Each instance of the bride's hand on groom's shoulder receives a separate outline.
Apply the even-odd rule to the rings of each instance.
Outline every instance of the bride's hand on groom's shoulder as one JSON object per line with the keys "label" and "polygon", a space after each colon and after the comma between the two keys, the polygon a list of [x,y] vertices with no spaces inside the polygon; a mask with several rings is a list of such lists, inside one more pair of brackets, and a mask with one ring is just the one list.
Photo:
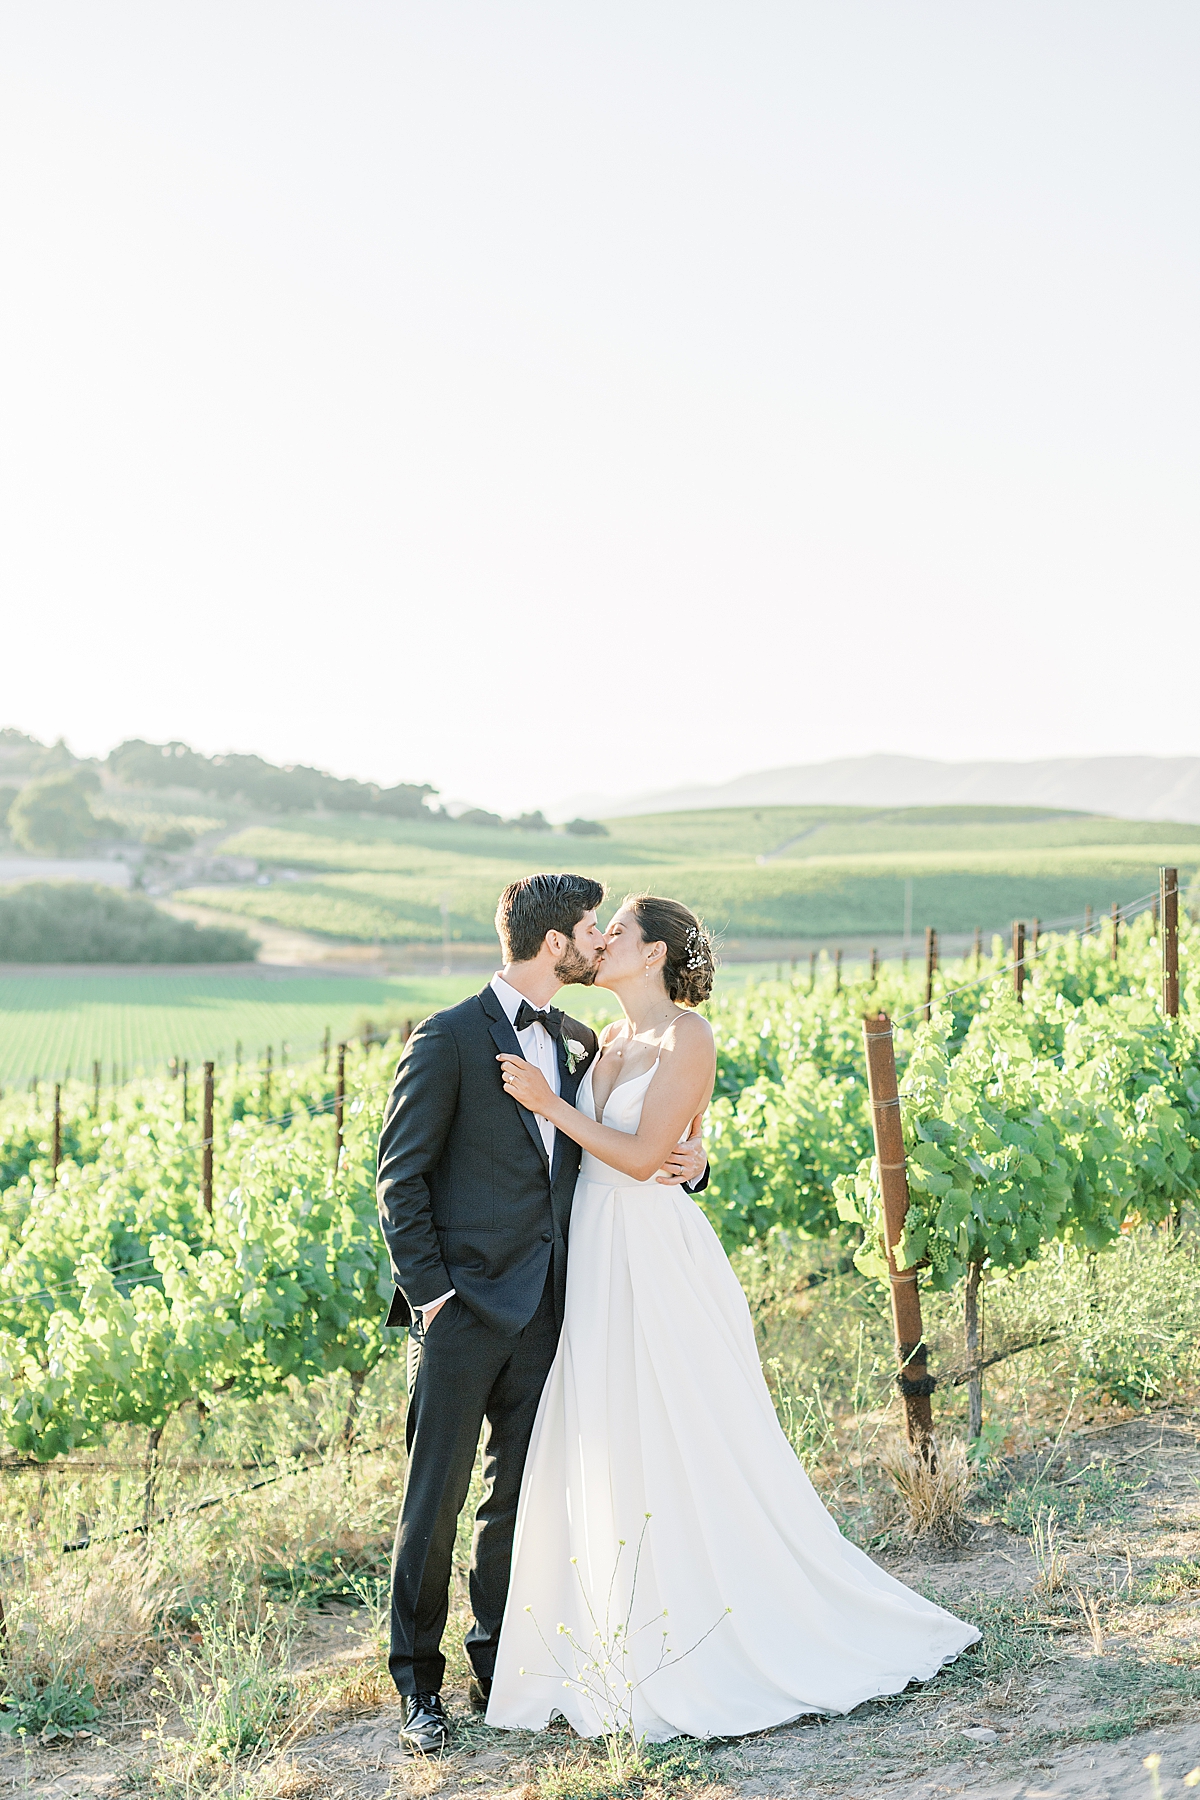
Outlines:
{"label": "bride's hand on groom's shoulder", "polygon": [[498,1055],[505,1091],[519,1104],[528,1110],[547,1117],[556,1099],[540,1070],[522,1058],[508,1053]]}

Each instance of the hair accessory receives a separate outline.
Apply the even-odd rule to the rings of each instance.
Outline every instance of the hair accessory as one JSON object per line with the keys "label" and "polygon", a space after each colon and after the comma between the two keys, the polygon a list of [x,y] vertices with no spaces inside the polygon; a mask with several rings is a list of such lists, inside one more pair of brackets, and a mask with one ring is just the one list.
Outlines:
{"label": "hair accessory", "polygon": [[705,953],[708,946],[706,935],[696,925],[688,928],[686,939],[687,959],[685,966],[688,971],[695,971],[704,967],[707,959]]}

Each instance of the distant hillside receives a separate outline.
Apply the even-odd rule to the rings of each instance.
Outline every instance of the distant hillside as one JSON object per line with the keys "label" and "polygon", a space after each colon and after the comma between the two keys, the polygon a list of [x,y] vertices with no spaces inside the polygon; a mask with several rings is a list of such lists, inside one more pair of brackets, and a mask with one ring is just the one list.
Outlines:
{"label": "distant hillside", "polygon": [[553,818],[579,813],[614,819],[652,813],[737,807],[796,806],[915,807],[958,805],[1028,807],[1093,813],[1118,818],[1200,823],[1200,757],[1161,758],[1146,756],[1056,759],[1033,762],[950,762],[883,754],[775,769],[745,775],[720,785],[660,791],[618,801],[595,794],[572,796],[550,811]]}
{"label": "distant hillside", "polygon": [[0,728],[0,776],[8,796],[3,812],[22,786],[67,774],[87,775],[96,791],[107,784],[126,789],[159,790],[173,788],[245,803],[268,812],[308,811],[317,808],[336,812],[377,813],[403,818],[423,816],[425,798],[437,792],[428,784],[398,784],[388,788],[344,778],[304,765],[277,766],[256,755],[231,754],[206,757],[179,740],[160,744],[128,739],[111,751],[103,763],[74,757],[62,738],[51,747],[12,727]]}
{"label": "distant hillside", "polygon": [[611,820],[606,837],[531,837],[427,820],[315,817],[255,824],[224,840],[222,851],[259,871],[253,880],[179,888],[175,897],[227,915],[369,944],[436,943],[446,934],[465,943],[494,943],[495,900],[507,881],[538,868],[570,866],[604,881],[612,904],[628,891],[668,893],[699,909],[713,927],[736,940],[875,934],[886,937],[932,925],[945,932],[1006,930],[1014,917],[1062,920],[1131,903],[1155,890],[1160,864],[1176,865],[1187,882],[1200,865],[1200,825],[1112,820],[1051,810],[960,807],[928,809],[750,808]]}

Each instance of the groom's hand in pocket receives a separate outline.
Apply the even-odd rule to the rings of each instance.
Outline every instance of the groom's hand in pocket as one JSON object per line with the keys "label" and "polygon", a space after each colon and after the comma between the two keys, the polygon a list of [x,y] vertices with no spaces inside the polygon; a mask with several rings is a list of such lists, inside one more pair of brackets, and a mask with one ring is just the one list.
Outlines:
{"label": "groom's hand in pocket", "polygon": [[453,1295],[448,1293],[429,1306],[420,1308],[423,1333],[427,1333],[430,1326],[439,1313]]}

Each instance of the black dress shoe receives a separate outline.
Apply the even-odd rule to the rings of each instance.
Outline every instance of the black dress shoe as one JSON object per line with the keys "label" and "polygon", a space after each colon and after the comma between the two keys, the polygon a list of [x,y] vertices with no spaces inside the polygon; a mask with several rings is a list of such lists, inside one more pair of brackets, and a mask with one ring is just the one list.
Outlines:
{"label": "black dress shoe", "polygon": [[492,1687],[492,1677],[473,1676],[469,1683],[468,1692],[469,1703],[472,1711],[478,1714],[486,1713]]}
{"label": "black dress shoe", "polygon": [[404,1721],[399,1736],[399,1748],[411,1756],[433,1756],[442,1754],[448,1742],[449,1726],[439,1693],[420,1693],[404,1697]]}

